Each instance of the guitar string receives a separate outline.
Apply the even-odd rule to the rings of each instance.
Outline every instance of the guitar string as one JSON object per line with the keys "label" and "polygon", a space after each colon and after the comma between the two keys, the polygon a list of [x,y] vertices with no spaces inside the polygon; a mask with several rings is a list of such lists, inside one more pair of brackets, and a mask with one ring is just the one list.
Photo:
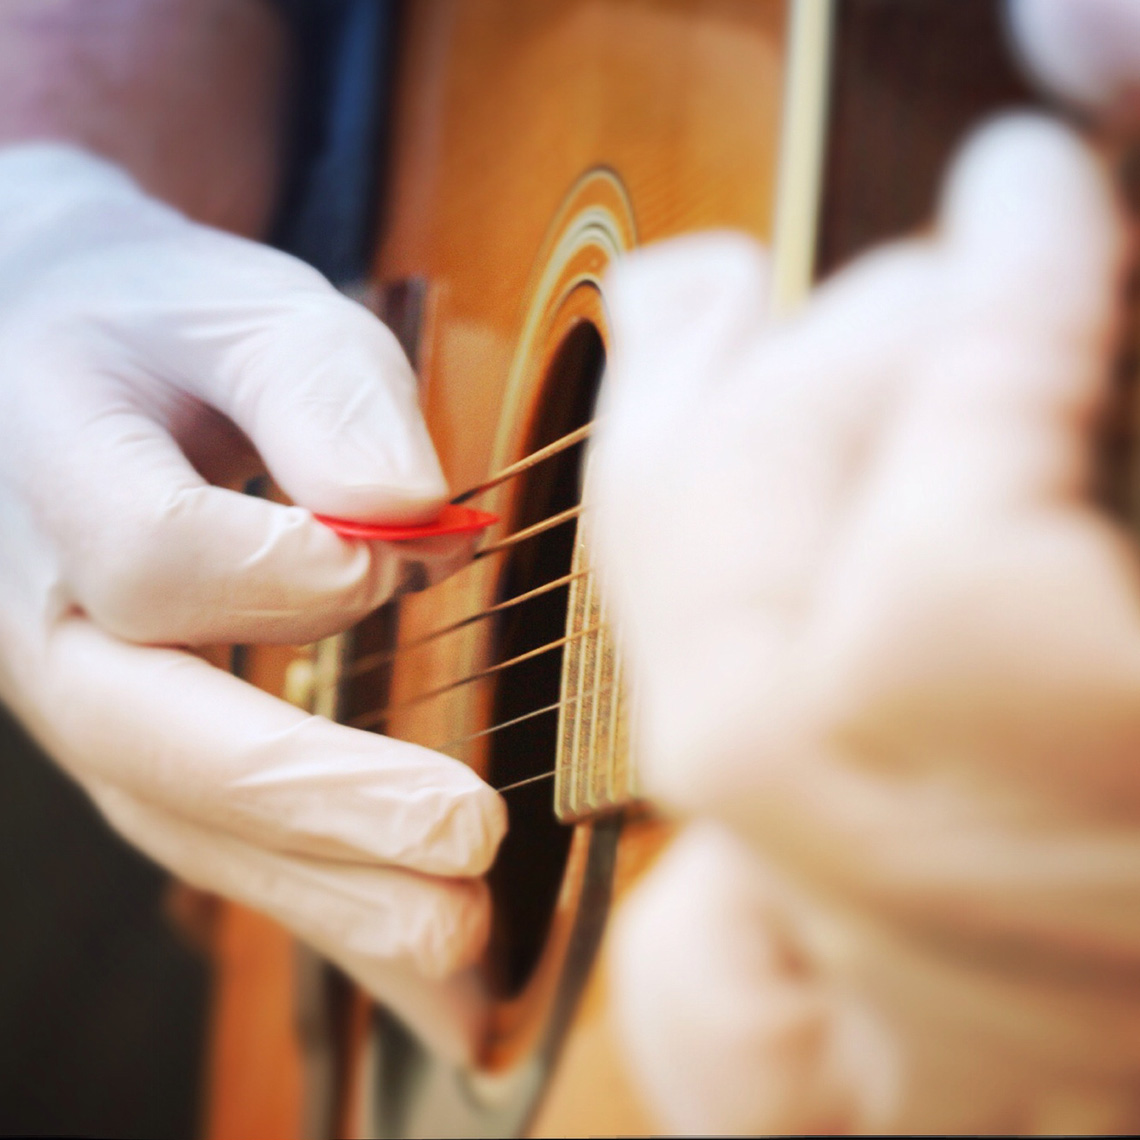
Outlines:
{"label": "guitar string", "polygon": [[[348,667],[341,676],[346,680],[366,672],[380,664],[393,661],[405,653],[438,636],[442,636],[499,610],[505,609],[563,585],[575,578],[589,574],[586,570],[545,583],[531,591],[500,604],[471,614],[455,623],[404,646],[398,646],[395,650],[378,652],[361,658],[360,662]],[[583,510],[582,506],[576,506],[507,536],[498,543],[475,554],[471,562],[493,554],[555,528],[580,516]]]}
{"label": "guitar string", "polygon": [[[600,627],[596,625],[551,642],[409,699],[361,714],[349,721],[353,727],[370,728],[383,723],[394,713],[441,697],[463,686],[485,678],[567,644],[576,639],[597,631]],[[341,680],[357,676],[382,663],[395,660],[399,655],[489,615],[507,609],[560,587],[590,572],[578,571],[541,585],[530,591],[471,615],[387,653],[371,654],[352,665]],[[452,503],[460,504],[494,488],[587,439],[595,424],[591,421],[503,469],[487,480],[453,498]],[[580,504],[505,537],[475,554],[473,561],[488,557],[579,517],[583,510]],[[553,710],[557,705],[538,710],[474,734],[472,739]],[[456,747],[466,740],[452,742],[444,747]]]}
{"label": "guitar string", "polygon": [[490,735],[545,714],[573,706],[584,698],[601,696],[611,691],[614,687],[611,683],[593,689],[589,692],[557,701],[459,738],[454,739],[442,745],[432,747],[434,751],[445,752],[453,748],[457,748],[479,738]]}
{"label": "guitar string", "polygon": [[342,678],[347,680],[371,671],[393,661],[400,656],[485,618],[512,608],[566,585],[589,574],[589,569],[565,575],[427,633],[390,651],[378,651],[362,656],[343,671]]}
{"label": "guitar string", "polygon": [[350,727],[365,729],[370,728],[390,718],[391,714],[434,700],[458,688],[493,675],[506,669],[536,657],[600,630],[599,623],[540,646],[408,699],[394,703],[358,716],[348,721]]}
{"label": "guitar string", "polygon": [[504,468],[484,482],[466,490],[453,498],[451,502],[457,506],[477,496],[526,471],[549,458],[582,442],[590,435],[596,421],[591,421]]}
{"label": "guitar string", "polygon": [[510,719],[493,725],[481,730],[450,741],[442,745],[434,747],[432,751],[443,752],[460,747],[472,741],[528,721],[576,703],[578,698],[570,698],[564,702],[560,700]]}
{"label": "guitar string", "polygon": [[472,562],[497,554],[506,549],[579,517],[584,509],[581,504],[558,513],[501,539],[497,542],[483,548],[474,554]]}
{"label": "guitar string", "polygon": [[[557,588],[589,573],[589,570],[563,576],[516,597],[472,614],[391,651],[380,651],[364,656],[347,668],[342,675],[345,681],[394,660],[402,654],[490,615],[526,601]],[[583,507],[579,504],[506,536],[493,545],[479,551],[473,556],[472,563],[495,554],[577,518],[583,513]]]}
{"label": "guitar string", "polygon": [[533,783],[556,776],[557,770],[553,769],[534,776],[528,777],[500,787],[495,790],[502,794]]}

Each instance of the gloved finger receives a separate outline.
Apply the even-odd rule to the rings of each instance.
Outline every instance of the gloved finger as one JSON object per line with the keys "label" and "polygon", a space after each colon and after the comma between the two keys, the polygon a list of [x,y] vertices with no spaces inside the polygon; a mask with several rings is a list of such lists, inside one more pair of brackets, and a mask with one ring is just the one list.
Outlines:
{"label": "gloved finger", "polygon": [[[690,433],[765,315],[768,270],[763,252],[751,239],[733,233],[684,237],[630,254],[610,271],[605,287],[612,333],[612,345],[588,459],[585,494],[590,508],[584,519],[597,568],[624,641],[633,651],[634,676],[640,688],[645,678],[638,675],[663,614],[656,607],[692,585],[686,548],[703,548],[706,536],[694,543],[691,479],[719,494],[718,469],[708,470],[705,454],[693,445]],[[680,548],[680,563],[671,561]]]}
{"label": "gloved finger", "polygon": [[[427,979],[410,965],[392,965],[362,960],[354,955],[341,953],[337,959],[343,969],[417,1035],[431,1051],[458,1066],[473,1067],[486,1041],[492,1003],[483,975],[477,965],[442,980]],[[326,948],[322,953],[331,958],[331,952]]]}
{"label": "gloved finger", "polygon": [[[919,734],[938,736],[942,761],[970,780],[1017,782],[1019,791],[1118,812],[1137,800],[1130,774],[1140,718],[1140,630],[1136,611],[1134,558],[1120,533],[1088,501],[1094,458],[1093,420],[1108,385],[1125,243],[1108,180],[1088,150],[1062,126],[1022,115],[989,126],[968,146],[950,180],[941,241],[950,281],[943,326],[923,344],[909,398],[883,447],[850,529],[846,555],[821,591],[809,651],[837,723],[882,726],[871,748],[911,755]],[[1091,724],[1095,726],[1097,764],[1088,763]]]}
{"label": "gloved finger", "polygon": [[705,823],[686,830],[616,915],[611,952],[618,1020],[634,1070],[670,1132],[682,1134],[762,1135],[873,1131],[887,1120],[897,1089],[897,1062],[889,1035],[867,1009],[820,973],[786,893],[751,850],[725,831]]}
{"label": "gloved finger", "polygon": [[87,377],[57,416],[50,437],[37,443],[45,461],[33,466],[41,475],[26,488],[53,539],[75,599],[102,627],[125,639],[153,643],[309,642],[343,628],[372,610],[409,582],[416,566],[431,567],[437,576],[470,553],[472,540],[438,542],[408,551],[405,545],[343,541],[302,507],[288,507],[206,484],[159,425],[130,407],[100,416],[87,416],[96,384]]}
{"label": "gloved finger", "polygon": [[611,413],[616,413],[625,431],[673,418],[723,380],[728,363],[764,319],[768,307],[769,267],[765,251],[746,235],[728,231],[686,235],[637,250],[613,265],[606,278],[606,305],[613,333],[613,349],[599,401],[600,431],[611,431]]}
{"label": "gloved finger", "polygon": [[943,336],[925,346],[915,400],[900,428],[898,448],[908,439],[922,468],[958,467],[958,477],[949,481],[920,474],[923,489],[963,505],[963,494],[1007,500],[1007,495],[1078,494],[1087,488],[1092,442],[1090,424],[1107,391],[1126,249],[1124,226],[1108,174],[1092,153],[1069,129],[1043,117],[1024,115],[1001,119],[979,132],[966,147],[950,175],[942,213],[942,233],[954,290]]}
{"label": "gloved finger", "polygon": [[187,654],[171,650],[138,647],[113,639],[82,618],[65,619],[52,633],[48,654],[35,678],[28,706],[53,713],[39,718],[38,732],[51,753],[80,778],[86,771],[150,804],[254,845],[318,859],[391,864],[431,874],[474,877],[487,870],[506,827],[502,799],[462,763],[411,744],[350,729],[304,713]]}
{"label": "gloved finger", "polygon": [[487,889],[483,880],[439,878],[402,870],[285,853],[258,846],[155,807],[109,785],[93,785],[91,793],[100,809],[119,832],[188,882],[264,911],[322,949],[334,947],[367,960],[413,964],[424,977],[443,978],[474,962],[486,940],[489,918]]}
{"label": "gloved finger", "polygon": [[[695,392],[690,407],[666,424],[641,422],[636,401],[619,404],[600,426],[590,477],[594,551],[627,648],[641,700],[645,783],[652,793],[688,810],[714,794],[709,765],[689,761],[732,747],[723,737],[727,727],[744,722],[753,730],[751,756],[793,706],[786,696],[797,684],[789,657],[820,577],[842,532],[843,516],[858,493],[923,330],[939,313],[936,261],[924,242],[897,247],[862,261],[824,287],[799,318],[764,329],[758,323],[745,344],[714,346],[726,375]],[[655,343],[659,369],[682,357],[688,326],[675,319],[640,338]],[[639,373],[645,363],[630,349],[617,348],[614,367]],[[620,303],[614,310],[614,339],[619,347],[624,328]],[[686,258],[654,269],[684,276]],[[647,368],[631,385],[648,387],[656,373]],[[617,374],[612,385],[619,392],[628,378]]]}
{"label": "gloved finger", "polygon": [[489,895],[484,881],[438,879],[403,871],[286,854],[258,847],[152,806],[107,784],[93,783],[87,789],[107,820],[137,847],[189,883],[265,913],[341,967],[378,999],[391,1006],[426,1042],[457,1061],[469,1060],[485,1009],[469,971],[486,944],[490,919]]}
{"label": "gloved finger", "polygon": [[249,436],[277,482],[293,500],[315,512],[370,521],[413,521],[432,517],[447,496],[447,486],[419,409],[416,377],[393,334],[362,306],[338,294],[316,271],[287,255],[239,238],[182,222],[160,236],[145,236],[145,250],[130,242],[99,250],[85,273],[72,268],[69,288],[80,289],[95,275],[104,284],[94,306],[100,325],[124,343],[110,346],[109,369],[128,347],[141,369],[169,381],[223,412]]}
{"label": "gloved finger", "polygon": [[1121,115],[1134,122],[1140,113],[1140,12],[1133,0],[1007,0],[1007,12],[1013,41],[1029,71],[1049,90],[1090,109]]}
{"label": "gloved finger", "polygon": [[[693,455],[687,432],[700,417],[765,316],[768,268],[762,249],[743,235],[725,233],[683,237],[633,253],[611,269],[606,282],[607,306],[612,332],[612,350],[599,400],[597,420],[590,444],[587,490],[592,512],[586,518],[594,541],[608,548],[611,533],[624,534],[631,523],[643,531],[667,529],[659,515],[673,493],[679,467],[691,472],[705,456]],[[638,543],[613,542],[615,558],[624,551],[634,556]],[[684,447],[683,459],[673,453],[678,446]]]}
{"label": "gloved finger", "polygon": [[1116,292],[1125,251],[1123,219],[1107,165],[1076,133],[1055,119],[1024,112],[1003,116],[978,129],[964,145],[944,184],[939,221],[940,241],[965,275],[956,282],[966,302],[973,301],[972,315],[989,314],[995,326],[1012,319],[1022,329],[1050,314],[1063,322],[1061,337],[1075,336],[1086,326],[1105,322],[1106,299]]}
{"label": "gloved finger", "polygon": [[[830,593],[836,608],[855,612],[854,598],[892,595],[877,577],[890,567],[915,564],[900,554],[899,542],[913,552],[937,544],[945,567],[954,565],[953,552],[978,548],[961,539],[1018,511],[1078,502],[1090,485],[1093,442],[1090,421],[1106,391],[1124,249],[1122,228],[1106,177],[1080,142],[1059,124],[1020,115],[989,126],[969,145],[952,177],[944,215],[944,248],[953,285],[947,296],[947,315],[940,335],[929,337],[917,365],[913,394],[879,457],[857,526],[861,537]],[[1102,548],[1107,530],[1101,534],[1079,548]],[[838,614],[827,614],[819,622],[837,630]],[[940,558],[923,557],[922,565],[938,566]],[[1090,516],[1079,525],[1097,526]]]}

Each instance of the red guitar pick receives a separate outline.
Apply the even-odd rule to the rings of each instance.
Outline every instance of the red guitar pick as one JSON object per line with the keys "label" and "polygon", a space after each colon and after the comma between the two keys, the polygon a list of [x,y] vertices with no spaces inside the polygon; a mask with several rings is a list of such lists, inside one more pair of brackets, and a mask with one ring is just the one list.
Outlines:
{"label": "red guitar pick", "polygon": [[450,534],[479,532],[499,521],[497,516],[487,512],[448,503],[435,519],[421,524],[398,523],[394,524],[370,523],[318,515],[313,516],[343,538],[371,541],[403,542]]}

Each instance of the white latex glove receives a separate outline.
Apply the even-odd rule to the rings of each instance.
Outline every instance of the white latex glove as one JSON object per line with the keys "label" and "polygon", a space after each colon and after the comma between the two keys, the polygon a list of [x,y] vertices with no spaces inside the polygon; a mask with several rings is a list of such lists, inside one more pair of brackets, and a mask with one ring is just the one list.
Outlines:
{"label": "white latex glove", "polygon": [[1114,115],[1129,122],[1133,129],[1140,118],[1140,6],[1133,0],[1008,0],[1007,8],[1013,40],[1029,72],[1051,91],[1092,111]]}
{"label": "white latex glove", "polygon": [[[260,692],[175,646],[241,642],[306,642],[345,627],[391,596],[415,559],[440,573],[469,552],[453,540],[399,547],[344,541],[312,518],[312,511],[369,520],[411,519],[432,513],[447,491],[417,406],[415,379],[390,331],[302,263],[264,247],[196,225],[142,193],[121,171],[78,150],[26,145],[0,155],[0,694],[126,837],[185,880],[263,910],[343,966],[440,1048],[463,1056],[472,1027],[467,982],[441,983],[471,963],[483,947],[488,919],[484,872],[506,825],[501,800],[464,765],[421,748],[337,726]],[[257,467],[256,453],[299,507],[283,507],[229,490]]]}
{"label": "white latex glove", "polygon": [[592,464],[593,541],[639,695],[639,759],[648,791],[676,812],[710,819],[663,863],[618,927],[615,978],[632,1058],[669,1125],[684,1131],[765,1132],[814,1128],[935,1131],[1130,1130],[1140,1124],[1140,827],[1140,571],[1133,542],[1090,502],[1093,422],[1106,393],[1125,243],[1107,177],[1073,134],[1026,115],[992,125],[971,141],[951,174],[936,233],[871,254],[824,286],[795,319],[765,323],[765,259],[747,240],[726,235],[686,239],[630,259],[609,282],[615,346]]}

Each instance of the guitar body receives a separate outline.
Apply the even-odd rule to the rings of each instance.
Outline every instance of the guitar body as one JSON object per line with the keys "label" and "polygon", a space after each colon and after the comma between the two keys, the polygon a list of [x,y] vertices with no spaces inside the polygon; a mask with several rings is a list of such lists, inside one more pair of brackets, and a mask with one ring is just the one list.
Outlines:
{"label": "guitar body", "polygon": [[[389,1012],[376,1009],[327,968],[302,955],[300,1000],[288,937],[257,917],[232,907],[222,918],[210,1136],[232,1140],[245,1136],[645,1134],[660,1127],[636,1100],[612,1035],[600,945],[608,912],[668,837],[637,803],[636,740],[629,740],[620,662],[577,530],[583,444],[559,448],[588,424],[610,342],[604,276],[608,266],[638,245],[701,229],[731,228],[777,244],[777,297],[789,303],[817,272],[919,219],[902,216],[916,196],[895,196],[883,215],[874,177],[930,125],[917,117],[886,142],[875,92],[891,94],[865,66],[902,12],[939,13],[922,41],[937,48],[940,25],[993,5],[852,1],[841,9],[841,41],[864,46],[837,68],[840,125],[827,150],[822,134],[830,6],[814,0],[436,0],[406,5],[400,22],[373,300],[418,367],[424,412],[452,489],[477,488],[547,447],[551,457],[489,487],[472,502],[501,515],[478,560],[445,582],[386,608],[351,633],[299,658],[279,650],[250,651],[246,676],[278,693],[301,665],[316,689],[301,697],[319,712],[446,751],[506,792],[512,827],[490,878],[497,917],[482,974],[493,1013],[477,1068],[460,1072],[426,1052]],[[927,155],[928,182],[973,110],[952,121]],[[946,40],[947,50],[968,57],[961,41]]]}
{"label": "guitar body", "polygon": [[[401,337],[421,376],[423,408],[451,487],[463,491],[588,423],[609,344],[603,277],[610,263],[640,244],[711,226],[738,228],[766,241],[771,234],[786,30],[784,0],[631,2],[471,0],[405,5],[400,25],[375,280],[377,309]],[[477,1073],[458,1073],[423,1052],[392,1017],[338,991],[330,1014],[328,978],[299,1016],[304,1033],[296,1045],[296,993],[282,993],[291,953],[278,933],[255,916],[232,909],[220,924],[221,970],[210,1133],[228,1139],[257,1133],[259,1116],[278,1135],[307,1133],[500,1135],[535,1129],[556,1133],[654,1129],[624,1085],[607,1028],[602,980],[591,976],[611,899],[661,845],[665,830],[637,807],[619,664],[589,583],[574,516],[386,609],[309,662],[319,676],[332,659],[340,683],[307,699],[321,712],[450,752],[499,787],[562,767],[562,775],[508,791],[511,829],[491,878],[497,916],[484,972],[494,1011]],[[484,541],[488,547],[577,506],[584,446],[578,444],[472,501],[503,518]],[[283,692],[291,658],[270,648],[250,651],[245,674],[266,688]],[[433,637],[434,633],[534,590],[534,599]],[[537,650],[519,665],[464,680]]]}
{"label": "guitar body", "polygon": [[[452,488],[472,487],[588,422],[609,343],[603,277],[609,264],[637,245],[696,229],[730,227],[769,237],[783,73],[784,5],[778,2],[602,3],[481,1],[407,6],[400,42],[389,161],[390,179],[375,273],[380,283],[415,282],[420,290],[418,328],[406,337],[422,378],[424,411]],[[497,916],[486,972],[497,1003],[477,1078],[398,1064],[407,1088],[382,1078],[359,1130],[414,1134],[506,1134],[528,1126],[544,1086],[578,1112],[593,1104],[594,1122],[549,1111],[535,1123],[556,1133],[617,1128],[613,1097],[597,1097],[605,1060],[590,1049],[579,1074],[556,1063],[579,1057],[579,995],[594,959],[616,875],[626,877],[659,845],[660,825],[624,820],[632,788],[577,804],[566,824],[551,809],[567,793],[542,780],[506,794],[512,825],[491,879]],[[434,631],[580,570],[571,521],[492,556],[400,605],[398,644],[413,647],[392,662],[386,699],[399,710],[386,725],[393,734],[432,746],[467,740],[451,751],[499,788],[551,770],[567,730],[590,735],[573,760],[588,767],[587,750],[629,753],[615,720],[623,720],[610,646],[597,644],[578,582],[424,644]],[[476,501],[505,520],[487,538],[488,546],[574,507],[579,498],[581,446],[493,489]],[[415,698],[565,637],[579,640],[418,704]],[[377,1032],[371,1064],[383,1073],[385,1049],[403,1058],[408,1047],[388,1026]],[[349,724],[374,700],[367,673],[344,694]],[[488,735],[472,735],[555,703],[563,708]],[[653,1125],[630,1106],[628,1126],[642,1132]],[[593,722],[583,726],[580,706],[593,703]]]}

